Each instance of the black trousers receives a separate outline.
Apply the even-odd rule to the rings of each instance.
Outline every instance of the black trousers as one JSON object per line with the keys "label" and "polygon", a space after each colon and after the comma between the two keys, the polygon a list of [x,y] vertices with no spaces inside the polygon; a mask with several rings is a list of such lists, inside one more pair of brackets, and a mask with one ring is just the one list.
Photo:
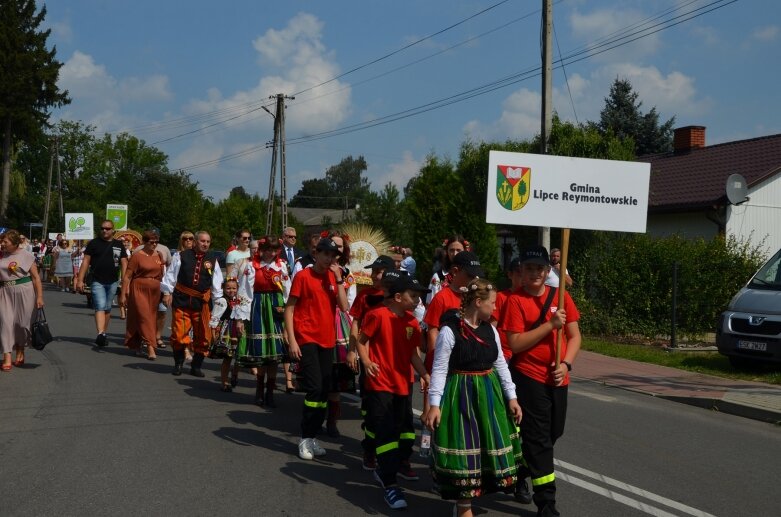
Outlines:
{"label": "black trousers", "polygon": [[331,388],[331,381],[333,358],[333,350],[329,348],[324,348],[314,343],[309,343],[300,346],[301,352],[300,368],[301,368],[302,387],[305,393],[302,415],[301,430],[301,438],[315,438],[326,417],[328,394]]}
{"label": "black trousers", "polygon": [[396,474],[402,460],[406,460],[411,456],[415,435],[412,417],[410,397],[406,395],[401,395],[385,392],[368,391],[365,398],[367,414],[366,419],[366,432],[373,435],[378,464],[377,472],[385,487],[396,484]]}
{"label": "black trousers", "polygon": [[554,468],[554,443],[563,435],[566,417],[568,386],[555,387],[544,384],[530,378],[516,370],[512,370],[512,377],[515,384],[518,400],[523,412],[523,419],[520,426],[523,454],[532,483],[534,503],[539,507],[555,502],[556,490]]}

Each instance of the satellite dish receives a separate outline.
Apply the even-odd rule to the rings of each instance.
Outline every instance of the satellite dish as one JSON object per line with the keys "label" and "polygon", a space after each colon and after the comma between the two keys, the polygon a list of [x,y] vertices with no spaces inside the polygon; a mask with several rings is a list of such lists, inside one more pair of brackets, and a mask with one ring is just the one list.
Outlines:
{"label": "satellite dish", "polygon": [[739,174],[733,174],[728,177],[726,184],[726,195],[729,201],[733,205],[738,205],[747,201],[748,201],[747,192],[747,184],[745,178]]}

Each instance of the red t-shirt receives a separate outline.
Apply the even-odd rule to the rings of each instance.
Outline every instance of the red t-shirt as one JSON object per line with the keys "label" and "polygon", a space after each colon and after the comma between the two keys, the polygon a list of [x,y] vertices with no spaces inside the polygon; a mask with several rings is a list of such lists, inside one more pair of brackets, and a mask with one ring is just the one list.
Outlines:
{"label": "red t-shirt", "polygon": [[[501,329],[506,332],[523,333],[533,325],[539,319],[540,313],[551,287],[545,286],[544,292],[539,296],[532,296],[522,289],[511,294],[505,302],[501,319]],[[554,385],[550,372],[550,365],[555,362],[555,347],[557,331],[552,331],[535,345],[525,351],[514,355],[510,367],[539,382]],[[565,293],[565,308],[567,315],[566,324],[579,320],[579,313],[570,295]],[[543,324],[548,321],[558,308],[558,292],[554,297]],[[566,341],[566,332],[562,338],[561,358],[565,356],[567,348]],[[564,385],[569,384],[569,375],[564,380]]]}
{"label": "red t-shirt", "polygon": [[506,289],[497,292],[495,310],[492,315],[492,319],[497,322],[497,328],[500,340],[502,350],[505,360],[509,361],[513,354],[507,343],[506,333],[501,328],[501,318],[503,306],[512,292],[512,289]]}
{"label": "red t-shirt", "polygon": [[[460,308],[462,299],[460,295],[456,293],[449,287],[445,287],[436,294],[431,301],[427,309],[423,320],[429,328],[434,328],[439,329],[440,325],[440,320],[446,311]],[[428,372],[432,372],[434,354],[427,350],[425,361],[425,367]]]}
{"label": "red t-shirt", "polygon": [[409,388],[410,380],[409,375],[412,355],[421,342],[422,332],[416,319],[411,313],[407,312],[402,316],[397,316],[387,307],[383,305],[366,313],[362,323],[361,332],[368,337],[369,359],[379,365],[379,371],[375,377],[366,375],[364,382],[367,390],[371,391],[388,392],[399,395],[409,395]]}
{"label": "red t-shirt", "polygon": [[367,297],[372,296],[376,297],[383,295],[383,291],[370,286],[362,289],[358,292],[349,312],[350,316],[355,320],[362,321],[363,318],[368,310],[375,308],[377,304],[370,306],[367,302]]}
{"label": "red t-shirt", "polygon": [[323,348],[334,348],[336,341],[336,331],[334,323],[334,316],[337,304],[337,286],[335,276],[330,270],[323,274],[316,273],[313,267],[302,269],[294,278],[289,296],[297,298],[293,317],[295,338],[299,345],[314,343]]}

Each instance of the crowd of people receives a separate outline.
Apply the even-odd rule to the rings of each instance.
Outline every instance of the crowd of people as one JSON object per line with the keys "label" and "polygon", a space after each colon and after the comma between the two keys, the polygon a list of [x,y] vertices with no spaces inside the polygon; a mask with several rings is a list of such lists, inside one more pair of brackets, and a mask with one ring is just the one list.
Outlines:
{"label": "crowd of people", "polygon": [[[397,510],[408,506],[397,479],[418,480],[410,462],[416,437],[411,404],[416,377],[425,396],[421,422],[432,437],[430,471],[441,498],[454,501],[453,515],[471,516],[473,498],[496,491],[513,492],[520,503],[535,503],[540,516],[557,515],[553,447],[565,428],[569,374],[580,347],[577,309],[567,293],[559,308],[559,278],[571,285],[572,278],[558,267],[558,251],[538,246],[525,247],[507,268],[511,288],[501,291],[486,277],[476,253],[460,234],[447,237],[427,287],[415,280],[415,263],[410,248],[393,248],[370,264],[372,285],[359,288],[350,269],[350,236],[335,229],[311,235],[307,248],[299,248],[295,227],[254,239],[248,229],[239,230],[222,269],[208,232],[183,232],[175,252],[162,245],[157,230],[144,231],[141,246],[131,251],[114,236],[112,221],[102,221],[99,237],[89,242],[80,253],[59,251],[54,275],[81,293],[89,285],[95,316],[97,347],[108,346],[107,330],[115,294],[126,313],[125,346],[135,354],[155,361],[158,349],[166,346],[161,333],[168,312],[171,316],[172,375],[182,375],[188,361],[191,376],[206,377],[202,369],[205,358],[221,359],[219,390],[232,392],[241,370],[249,370],[256,380],[255,404],[273,411],[280,363],[284,372],[285,392],[303,392],[298,456],[306,461],[327,454],[316,438],[324,424],[328,435],[339,437],[340,393],[359,391],[361,397],[363,468],[372,472],[388,506]],[[34,254],[22,249],[18,232],[12,230],[3,235],[0,263],[0,335],[3,347],[3,371],[23,362],[34,307],[43,307],[43,292]],[[25,316],[6,319],[5,313]],[[67,240],[57,246],[68,251]],[[72,262],[81,255],[78,269]]]}

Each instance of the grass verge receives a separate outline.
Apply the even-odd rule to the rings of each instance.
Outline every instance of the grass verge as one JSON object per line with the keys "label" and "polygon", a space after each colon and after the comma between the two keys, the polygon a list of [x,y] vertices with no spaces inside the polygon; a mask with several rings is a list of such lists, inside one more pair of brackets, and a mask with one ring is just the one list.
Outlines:
{"label": "grass verge", "polygon": [[681,369],[726,378],[768,383],[781,385],[781,367],[777,366],[761,365],[747,369],[738,369],[731,365],[726,357],[716,352],[670,352],[660,347],[634,344],[625,344],[591,338],[583,338],[582,349],[609,356]]}

